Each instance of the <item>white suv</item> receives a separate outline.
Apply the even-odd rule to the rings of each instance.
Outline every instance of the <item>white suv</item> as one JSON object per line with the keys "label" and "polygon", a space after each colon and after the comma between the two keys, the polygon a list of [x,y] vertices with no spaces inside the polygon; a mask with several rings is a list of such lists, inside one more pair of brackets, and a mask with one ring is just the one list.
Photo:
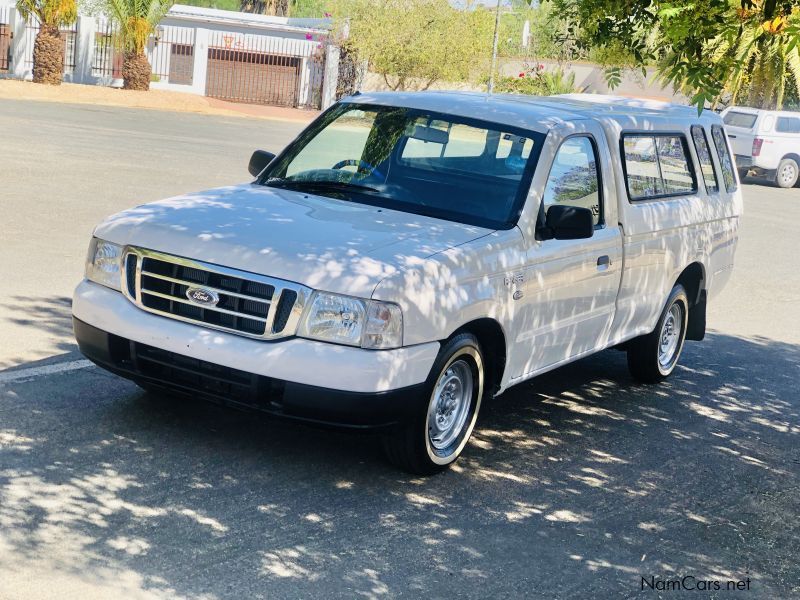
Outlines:
{"label": "white suv", "polygon": [[658,383],[674,370],[686,339],[703,339],[707,301],[728,281],[733,263],[742,198],[720,117],[712,113],[657,103],[589,96],[544,98],[433,92],[412,94],[364,94],[347,98],[326,111],[277,156],[257,150],[249,165],[255,181],[146,204],[111,217],[96,228],[89,250],[85,278],[76,288],[73,304],[74,329],[81,351],[98,364],[145,387],[252,408],[286,418],[381,431],[390,460],[409,471],[428,474],[452,465],[467,444],[483,401],[537,375],[606,348],[626,349],[631,374],[642,382]]}
{"label": "white suv", "polygon": [[764,110],[741,107],[728,107],[721,114],[727,129],[737,166],[741,177],[751,174],[769,179],[782,188],[790,188],[797,184],[800,173],[800,113],[794,112]]}

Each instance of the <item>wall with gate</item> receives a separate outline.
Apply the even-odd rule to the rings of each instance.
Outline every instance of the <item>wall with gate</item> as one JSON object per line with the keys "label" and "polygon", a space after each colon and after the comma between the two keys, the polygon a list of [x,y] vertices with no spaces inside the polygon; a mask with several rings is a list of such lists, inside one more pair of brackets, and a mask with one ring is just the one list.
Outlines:
{"label": "wall with gate", "polygon": [[[338,71],[338,50],[329,43],[329,21],[321,19],[292,19],[175,5],[159,25],[147,43],[146,54],[152,69],[151,87],[211,96],[229,101],[299,107],[324,108],[332,103]],[[96,85],[121,86],[123,54],[117,25],[107,17],[80,16],[75,25],[61,29],[65,50],[65,81]],[[23,21],[13,6],[0,6],[0,76],[5,73],[24,79],[32,78],[33,48],[39,23]]]}
{"label": "wall with gate", "polygon": [[11,6],[0,6],[0,73],[8,73],[11,60],[11,43],[13,30],[11,24]]}
{"label": "wall with gate", "polygon": [[[176,5],[162,22],[158,36],[161,41],[152,51],[151,64],[193,63],[192,77],[185,77],[180,83],[174,76],[161,79],[153,86],[171,90],[183,85],[196,92],[228,101],[289,106],[325,107],[333,101],[331,86],[325,86],[325,72],[335,68],[334,83],[338,74],[338,53],[329,44],[328,20],[319,19],[293,19]],[[201,23],[195,27],[190,49],[178,33],[201,19]]]}

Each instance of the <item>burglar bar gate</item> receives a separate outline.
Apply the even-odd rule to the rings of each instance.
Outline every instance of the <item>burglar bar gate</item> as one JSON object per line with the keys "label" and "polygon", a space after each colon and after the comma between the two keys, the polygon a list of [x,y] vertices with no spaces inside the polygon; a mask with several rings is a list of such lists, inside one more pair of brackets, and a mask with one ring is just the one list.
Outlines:
{"label": "burglar bar gate", "polygon": [[92,75],[101,78],[122,79],[122,66],[124,55],[121,44],[118,26],[110,19],[103,17],[96,17],[96,23],[92,69]]}
{"label": "burglar bar gate", "polygon": [[12,31],[10,23],[10,6],[0,6],[0,73],[9,72],[10,62]]}
{"label": "burglar bar gate", "polygon": [[[299,40],[260,35],[250,35],[213,31],[209,40],[206,95],[235,102],[279,105],[298,107],[302,85],[321,86],[324,47],[320,44],[312,44],[307,40]],[[304,61],[309,61],[311,68],[310,81],[304,82],[302,77]],[[318,100],[314,99],[313,103],[318,105]]]}

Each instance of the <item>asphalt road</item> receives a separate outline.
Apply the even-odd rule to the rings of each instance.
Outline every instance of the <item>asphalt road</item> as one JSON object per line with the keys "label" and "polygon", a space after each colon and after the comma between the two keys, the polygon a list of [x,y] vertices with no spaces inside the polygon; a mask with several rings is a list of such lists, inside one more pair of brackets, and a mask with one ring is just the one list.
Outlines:
{"label": "asphalt road", "polygon": [[[277,150],[299,129],[296,124],[106,108],[0,101],[0,370],[0,461],[0,598],[63,598],[526,597],[548,598],[647,597],[791,598],[800,596],[800,393],[800,331],[796,315],[800,300],[796,245],[800,222],[800,191],[748,185],[734,280],[710,309],[708,340],[687,345],[680,367],[668,383],[648,388],[630,380],[622,353],[608,351],[523,384],[485,407],[468,451],[452,471],[427,480],[408,477],[385,464],[373,438],[311,429],[207,405],[159,399],[93,367],[56,372],[80,358],[70,338],[69,295],[79,277],[92,226],[105,215],[130,205],[186,191],[245,180],[247,158],[254,147]],[[642,591],[642,578],[676,579],[720,580],[724,591]],[[748,590],[727,594],[723,587],[728,580],[749,580]]]}

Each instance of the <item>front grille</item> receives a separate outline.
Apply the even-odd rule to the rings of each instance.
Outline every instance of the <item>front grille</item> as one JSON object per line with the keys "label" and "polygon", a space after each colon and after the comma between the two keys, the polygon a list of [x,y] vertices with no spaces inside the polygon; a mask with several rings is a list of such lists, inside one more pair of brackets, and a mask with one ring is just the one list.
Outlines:
{"label": "front grille", "polygon": [[217,364],[208,362],[129,340],[109,334],[110,357],[116,367],[135,375],[137,379],[167,388],[174,392],[189,396],[277,412],[282,411],[282,398],[285,385],[283,381],[265,377]]}
{"label": "front grille", "polygon": [[[162,315],[252,337],[271,339],[294,334],[303,305],[308,295],[308,289],[293,283],[142,249],[130,248],[126,256],[125,269],[126,295],[143,309]],[[214,300],[204,303],[190,299],[189,290],[198,290]]]}

